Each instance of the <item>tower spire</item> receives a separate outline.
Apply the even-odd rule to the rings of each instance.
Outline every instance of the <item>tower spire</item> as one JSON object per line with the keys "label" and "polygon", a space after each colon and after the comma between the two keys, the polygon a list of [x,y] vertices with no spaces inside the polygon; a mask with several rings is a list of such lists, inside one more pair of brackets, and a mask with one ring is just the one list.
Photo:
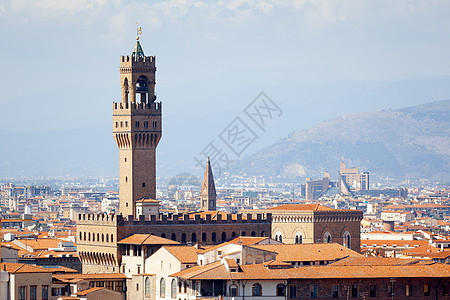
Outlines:
{"label": "tower spire", "polygon": [[201,189],[201,210],[206,211],[216,211],[216,193],[215,184],[209,157],[208,157],[205,169],[203,181]]}

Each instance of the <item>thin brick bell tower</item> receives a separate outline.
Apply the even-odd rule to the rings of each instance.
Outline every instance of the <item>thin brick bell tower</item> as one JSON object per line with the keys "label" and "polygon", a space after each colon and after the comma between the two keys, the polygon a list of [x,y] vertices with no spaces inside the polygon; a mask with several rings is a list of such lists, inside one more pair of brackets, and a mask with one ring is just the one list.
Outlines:
{"label": "thin brick bell tower", "polygon": [[145,56],[138,37],[131,56],[120,56],[121,103],[113,103],[113,135],[119,149],[119,190],[120,196],[119,207],[119,213],[125,216],[131,215],[136,216],[136,201],[143,199],[156,199],[156,148],[161,138],[162,132],[161,118],[162,114],[162,102],[156,102],[155,89],[155,56]]}
{"label": "thin brick bell tower", "polygon": [[208,157],[205,169],[204,176],[202,184],[200,196],[201,204],[201,211],[216,211],[216,193],[215,184],[209,157]]}

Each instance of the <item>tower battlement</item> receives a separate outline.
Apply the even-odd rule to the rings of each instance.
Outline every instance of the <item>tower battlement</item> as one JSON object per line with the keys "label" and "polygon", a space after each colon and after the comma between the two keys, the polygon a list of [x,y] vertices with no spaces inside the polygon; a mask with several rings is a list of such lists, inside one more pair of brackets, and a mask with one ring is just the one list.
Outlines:
{"label": "tower battlement", "polygon": [[213,220],[211,214],[206,214],[204,217],[199,214],[173,214],[168,216],[161,213],[158,217],[152,214],[149,219],[142,215],[137,218],[130,214],[127,219],[121,215],[95,214],[78,214],[78,220],[77,224],[82,225],[108,225],[119,226],[142,225],[146,226],[175,224],[180,225],[211,224],[245,224],[270,223],[272,219],[272,213],[267,213],[265,214],[255,214],[257,215],[249,214],[227,214],[225,219],[220,213]]}
{"label": "tower battlement", "polygon": [[143,102],[139,103],[126,102],[126,103],[121,102],[117,103],[118,102],[113,102],[113,114],[128,114],[132,113],[133,114],[157,114],[157,115],[162,113],[162,103],[160,102],[153,102],[147,103]]}
{"label": "tower battlement", "polygon": [[147,66],[151,65],[155,66],[156,60],[155,56],[144,56],[142,57],[138,56],[132,57],[134,56],[125,55],[127,56],[120,56],[120,67],[126,67],[131,65],[132,66]]}

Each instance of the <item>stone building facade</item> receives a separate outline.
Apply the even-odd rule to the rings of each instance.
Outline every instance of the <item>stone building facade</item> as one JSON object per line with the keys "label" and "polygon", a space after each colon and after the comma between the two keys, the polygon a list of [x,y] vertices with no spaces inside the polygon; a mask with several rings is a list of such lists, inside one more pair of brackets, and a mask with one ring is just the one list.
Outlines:
{"label": "stone building facade", "polygon": [[316,204],[286,204],[271,209],[254,211],[252,210],[243,210],[242,213],[260,213],[264,214],[269,213],[272,215],[272,231],[271,235],[273,239],[289,244],[314,243],[327,243],[336,242],[358,252],[360,251],[360,223],[363,217],[362,211],[354,210],[339,210]]}
{"label": "stone building facade", "polygon": [[271,231],[271,215],[267,213],[264,217],[260,214],[256,216],[239,214],[235,215],[215,212],[207,213],[181,214],[168,216],[162,215],[157,220],[156,216],[151,216],[150,221],[142,216],[135,220],[131,215],[126,219],[119,215],[93,214],[79,214],[77,224],[77,251],[83,266],[83,273],[109,273],[120,272],[119,268],[121,265],[122,259],[117,241],[136,233],[150,234],[170,239],[185,244],[218,244],[240,235],[257,236],[268,236]]}

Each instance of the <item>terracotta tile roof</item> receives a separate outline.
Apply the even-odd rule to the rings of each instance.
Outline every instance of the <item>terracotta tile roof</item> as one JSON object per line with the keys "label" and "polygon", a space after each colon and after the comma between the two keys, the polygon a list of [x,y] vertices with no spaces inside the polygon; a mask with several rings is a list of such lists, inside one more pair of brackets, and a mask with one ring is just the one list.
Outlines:
{"label": "terracotta tile roof", "polygon": [[429,256],[432,258],[438,258],[445,259],[449,257],[450,257],[450,250],[445,250],[447,251],[442,251],[437,253],[433,253]]}
{"label": "terracotta tile roof", "polygon": [[137,200],[136,203],[157,203],[161,202],[159,200],[151,199],[140,199],[142,200]]}
{"label": "terracotta tile roof", "polygon": [[317,204],[286,204],[275,207],[268,209],[271,210],[300,210],[319,211],[331,211],[336,209],[334,209],[323,205]]}
{"label": "terracotta tile roof", "polygon": [[148,245],[177,245],[181,243],[172,240],[153,235],[149,234],[134,234],[130,236],[123,239],[118,242],[118,244],[129,244]]}
{"label": "terracotta tile roof", "polygon": [[196,264],[197,262],[197,254],[199,251],[199,249],[197,249],[193,246],[166,246],[162,247],[164,248],[183,264]]}
{"label": "terracotta tile roof", "polygon": [[199,253],[204,253],[208,252],[212,250],[218,249],[226,245],[231,244],[240,244],[248,246],[250,245],[254,245],[264,240],[269,239],[271,238],[267,237],[246,237],[239,236],[230,241],[226,242],[216,245],[200,250]]}
{"label": "terracotta tile roof", "polygon": [[1,270],[4,270],[10,273],[16,274],[19,273],[52,273],[52,270],[49,270],[45,268],[33,265],[20,263],[1,263]]}
{"label": "terracotta tile roof", "polygon": [[329,244],[310,244],[282,245],[254,245],[253,248],[256,248],[277,253],[276,260],[279,261],[289,262],[304,261],[331,261],[345,257],[350,256],[362,257],[362,255],[337,243],[331,243]]}
{"label": "terracotta tile roof", "polygon": [[279,279],[283,280],[290,279],[313,279],[370,278],[411,278],[426,277],[430,278],[439,277],[450,278],[450,265],[445,264],[431,263],[428,264],[420,263],[405,265],[381,265],[377,264],[373,265],[367,263],[363,265],[338,265],[332,264],[324,266],[318,266],[277,269],[271,269],[261,264],[247,265],[240,265],[242,272],[227,272],[224,266],[219,261],[205,266],[199,266],[183,270],[170,276],[174,277],[196,280],[272,280]]}
{"label": "terracotta tile roof", "polygon": [[107,288],[99,287],[93,287],[88,289],[75,293],[80,296],[85,296],[91,293],[104,289],[105,289]]}
{"label": "terracotta tile roof", "polygon": [[418,246],[426,245],[430,243],[426,240],[379,240],[365,239],[361,239],[361,245],[366,244],[369,246],[375,245],[379,246],[386,245],[391,246],[393,245],[402,246],[402,247],[407,245],[411,247]]}
{"label": "terracotta tile roof", "polygon": [[235,260],[235,259],[226,258],[224,259],[229,267],[238,267],[238,265]]}

